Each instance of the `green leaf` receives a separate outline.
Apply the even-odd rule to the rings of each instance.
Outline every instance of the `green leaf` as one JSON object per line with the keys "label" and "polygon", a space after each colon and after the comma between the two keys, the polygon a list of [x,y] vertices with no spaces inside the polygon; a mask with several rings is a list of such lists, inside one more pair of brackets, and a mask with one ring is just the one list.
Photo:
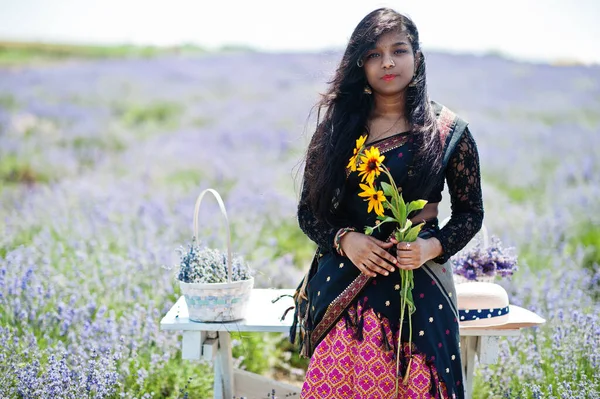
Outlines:
{"label": "green leaf", "polygon": [[386,182],[381,182],[381,185],[385,196],[386,195],[388,197],[393,197],[394,195],[394,190],[392,186],[392,185]]}
{"label": "green leaf", "polygon": [[381,223],[396,222],[398,221],[394,218],[389,216],[379,216],[377,217],[380,221],[381,219]]}
{"label": "green leaf", "polygon": [[392,207],[390,208],[395,219],[400,225],[401,223],[401,215],[396,207]]}
{"label": "green leaf", "polygon": [[398,242],[404,242],[404,233],[399,230],[396,230],[395,233],[395,237]]}
{"label": "green leaf", "polygon": [[400,230],[403,234],[404,233],[409,229],[412,227],[412,222],[411,220],[407,220],[405,226]]}
{"label": "green leaf", "polygon": [[408,204],[408,208],[407,212],[408,216],[412,212],[416,210],[421,210],[427,203],[427,201],[425,200],[417,200],[413,201]]}
{"label": "green leaf", "polygon": [[412,242],[416,240],[420,231],[423,226],[423,224],[419,224],[413,227],[406,233],[404,238],[406,242]]}
{"label": "green leaf", "polygon": [[372,235],[374,230],[373,227],[367,226],[366,226],[364,231],[365,231],[366,236],[367,235]]}
{"label": "green leaf", "polygon": [[398,196],[399,201],[398,206],[400,215],[399,219],[401,226],[404,225],[405,221],[406,221],[407,213],[406,205],[404,201],[401,192]]}

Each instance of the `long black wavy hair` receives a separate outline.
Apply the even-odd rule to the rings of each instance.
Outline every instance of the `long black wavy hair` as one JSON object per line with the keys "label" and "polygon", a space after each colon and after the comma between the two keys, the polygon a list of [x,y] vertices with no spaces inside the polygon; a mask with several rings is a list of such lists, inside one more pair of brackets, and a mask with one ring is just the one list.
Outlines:
{"label": "long black wavy hair", "polygon": [[[411,85],[406,88],[406,100],[404,113],[412,130],[418,149],[415,154],[413,167],[414,175],[411,179],[411,191],[421,198],[427,195],[437,182],[441,167],[441,145],[437,131],[434,112],[427,93],[425,60],[420,47],[418,32],[414,23],[407,17],[390,8],[381,8],[371,12],[362,19],[352,34],[341,61],[327,90],[317,104],[317,126],[306,152],[306,164],[304,176],[304,188],[307,192],[307,200],[316,218],[334,225],[341,220],[335,214],[336,204],[342,197],[345,178],[345,167],[352,154],[356,139],[367,131],[367,122],[374,105],[373,96],[364,94],[364,88],[367,83],[367,79],[363,69],[356,64],[383,34],[394,31],[406,33],[412,47],[416,64],[415,76]],[[322,121],[318,120],[325,109]]]}

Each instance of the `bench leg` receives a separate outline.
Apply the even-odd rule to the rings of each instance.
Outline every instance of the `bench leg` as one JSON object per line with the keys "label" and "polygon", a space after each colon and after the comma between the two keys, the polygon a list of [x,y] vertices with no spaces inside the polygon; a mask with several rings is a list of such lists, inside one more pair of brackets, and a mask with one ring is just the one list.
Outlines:
{"label": "bench leg", "polygon": [[479,364],[494,364],[497,362],[499,355],[499,336],[482,336],[479,342],[479,346],[477,354],[479,360]]}
{"label": "bench leg", "polygon": [[226,332],[219,332],[218,335],[219,346],[214,365],[214,398],[223,399],[229,399],[233,398],[234,392],[234,388],[233,383],[234,379],[233,372],[233,362],[231,342],[230,334]]}
{"label": "bench leg", "polygon": [[475,356],[478,348],[480,337],[476,336],[466,336],[460,338],[461,348],[461,357],[463,372],[465,399],[471,399],[473,390],[473,381],[475,361]]}
{"label": "bench leg", "polygon": [[199,331],[183,331],[182,342],[182,358],[188,360],[196,360],[201,358],[203,354],[202,347],[204,340],[203,332]]}

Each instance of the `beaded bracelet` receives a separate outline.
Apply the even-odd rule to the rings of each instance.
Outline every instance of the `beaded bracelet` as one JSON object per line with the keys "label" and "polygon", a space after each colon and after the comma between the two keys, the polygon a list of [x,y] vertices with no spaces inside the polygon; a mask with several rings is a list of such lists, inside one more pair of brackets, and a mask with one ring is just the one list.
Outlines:
{"label": "beaded bracelet", "polygon": [[348,233],[356,231],[356,229],[352,227],[344,227],[346,228],[341,228],[336,234],[334,240],[334,247],[338,254],[342,256],[345,256],[345,254],[341,247],[341,238]]}

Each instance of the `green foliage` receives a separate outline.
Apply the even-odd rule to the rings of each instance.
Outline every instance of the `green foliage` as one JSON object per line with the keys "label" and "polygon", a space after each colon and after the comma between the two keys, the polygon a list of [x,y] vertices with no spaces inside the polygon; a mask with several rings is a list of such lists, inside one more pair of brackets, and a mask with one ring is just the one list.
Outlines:
{"label": "green foliage", "polygon": [[21,184],[48,183],[52,177],[47,171],[42,171],[35,168],[29,160],[25,157],[9,154],[0,157],[0,183],[7,184]]}
{"label": "green foliage", "polygon": [[547,127],[569,124],[577,124],[590,129],[594,129],[600,126],[600,113],[596,108],[582,107],[566,112],[554,112],[550,113],[546,112],[526,110],[521,108],[508,110],[506,112],[497,110],[489,110],[487,114],[496,119],[504,119],[508,118],[517,123],[536,121]]}
{"label": "green foliage", "polygon": [[[148,375],[143,384],[139,389],[141,396],[145,393],[154,392],[156,397],[168,399],[183,398],[186,392],[193,398],[213,398],[213,370],[211,364],[203,362],[194,362],[182,360],[180,351],[179,351],[167,361],[161,369]],[[135,371],[126,384],[128,393],[132,391],[131,388],[136,382],[134,376],[136,375]],[[147,368],[150,360],[147,355],[140,363],[141,368]]]}
{"label": "green foliage", "polygon": [[[557,336],[556,326],[550,325],[543,325],[539,331],[525,329],[522,333],[527,340],[534,342],[539,353],[534,354],[524,351],[520,348],[521,340],[502,339],[508,347],[510,361],[522,365],[530,364],[535,360],[537,369],[541,374],[541,379],[533,381],[529,378],[520,378],[516,376],[509,378],[504,377],[501,371],[506,369],[506,365],[501,362],[489,365],[489,369],[493,371],[491,381],[486,382],[480,381],[476,386],[478,391],[473,398],[500,398],[489,391],[489,385],[501,387],[504,392],[508,391],[514,394],[519,393],[523,399],[537,399],[541,397],[555,397],[545,395],[556,394],[556,388],[561,386],[563,382],[568,381],[573,387],[584,386],[598,388],[596,369],[590,362],[588,354],[593,346],[592,342],[582,337],[580,346],[567,351],[559,349],[551,337]],[[530,386],[533,382],[540,388],[542,396],[538,396],[532,392]],[[567,368],[557,367],[557,364],[566,364],[575,365],[575,372],[571,367]],[[514,370],[516,365],[509,366]]]}
{"label": "green foliage", "polygon": [[202,48],[190,44],[179,46],[166,47],[146,46],[124,45],[85,45],[50,43],[30,42],[18,42],[2,41],[0,44],[0,65],[19,65],[31,63],[43,63],[61,61],[71,59],[91,59],[118,58],[150,58],[168,54],[201,54],[205,52]]}
{"label": "green foliage", "polygon": [[[592,272],[596,270],[600,270],[600,224],[589,220],[580,222],[577,226],[568,230],[570,234],[566,248],[567,254],[574,254],[578,249],[582,249],[584,253],[582,261],[582,266]],[[598,288],[599,283],[590,282],[588,287],[594,294],[595,299],[600,301],[600,291]]]}
{"label": "green foliage", "polygon": [[14,96],[10,94],[6,93],[4,94],[0,94],[0,108],[3,108],[9,110],[13,110],[17,108],[17,102]]}
{"label": "green foliage", "polygon": [[568,230],[570,234],[568,241],[568,253],[574,253],[578,247],[582,247],[585,253],[583,261],[583,266],[591,271],[596,267],[600,266],[600,223],[596,223],[592,221],[588,220],[580,223],[576,226]]}
{"label": "green foliage", "polygon": [[267,224],[261,233],[261,237],[271,237],[275,239],[277,244],[273,248],[272,258],[282,257],[291,254],[295,266],[302,270],[307,269],[313,258],[316,248],[315,244],[307,238],[297,224],[296,219],[292,220],[282,220],[277,223]]}
{"label": "green foliage", "polygon": [[[112,152],[122,152],[125,148],[125,143],[115,135],[109,135],[105,136],[93,136],[89,137],[81,136],[75,137],[69,144],[75,149],[83,149],[96,148],[101,149]],[[69,145],[65,141],[64,145]]]}
{"label": "green foliage", "polygon": [[162,183],[169,185],[173,185],[187,189],[191,189],[198,186],[205,178],[205,173],[200,169],[180,169],[172,172],[165,176]]}
{"label": "green foliage", "polygon": [[180,104],[163,101],[158,101],[148,104],[123,104],[116,107],[121,119],[126,126],[133,127],[138,127],[152,125],[172,125],[182,113],[182,108]]}
{"label": "green foliage", "polygon": [[4,258],[8,252],[22,245],[24,246],[28,246],[32,243],[33,239],[40,231],[42,227],[35,225],[37,226],[30,226],[26,228],[11,231],[11,234],[8,234],[4,231],[0,231],[5,237],[0,248],[0,259]]}
{"label": "green foliage", "polygon": [[280,356],[280,352],[276,345],[281,335],[280,333],[259,333],[231,332],[231,336],[233,345],[233,356],[241,361],[240,367],[254,373],[263,374],[271,370],[276,358]]}

